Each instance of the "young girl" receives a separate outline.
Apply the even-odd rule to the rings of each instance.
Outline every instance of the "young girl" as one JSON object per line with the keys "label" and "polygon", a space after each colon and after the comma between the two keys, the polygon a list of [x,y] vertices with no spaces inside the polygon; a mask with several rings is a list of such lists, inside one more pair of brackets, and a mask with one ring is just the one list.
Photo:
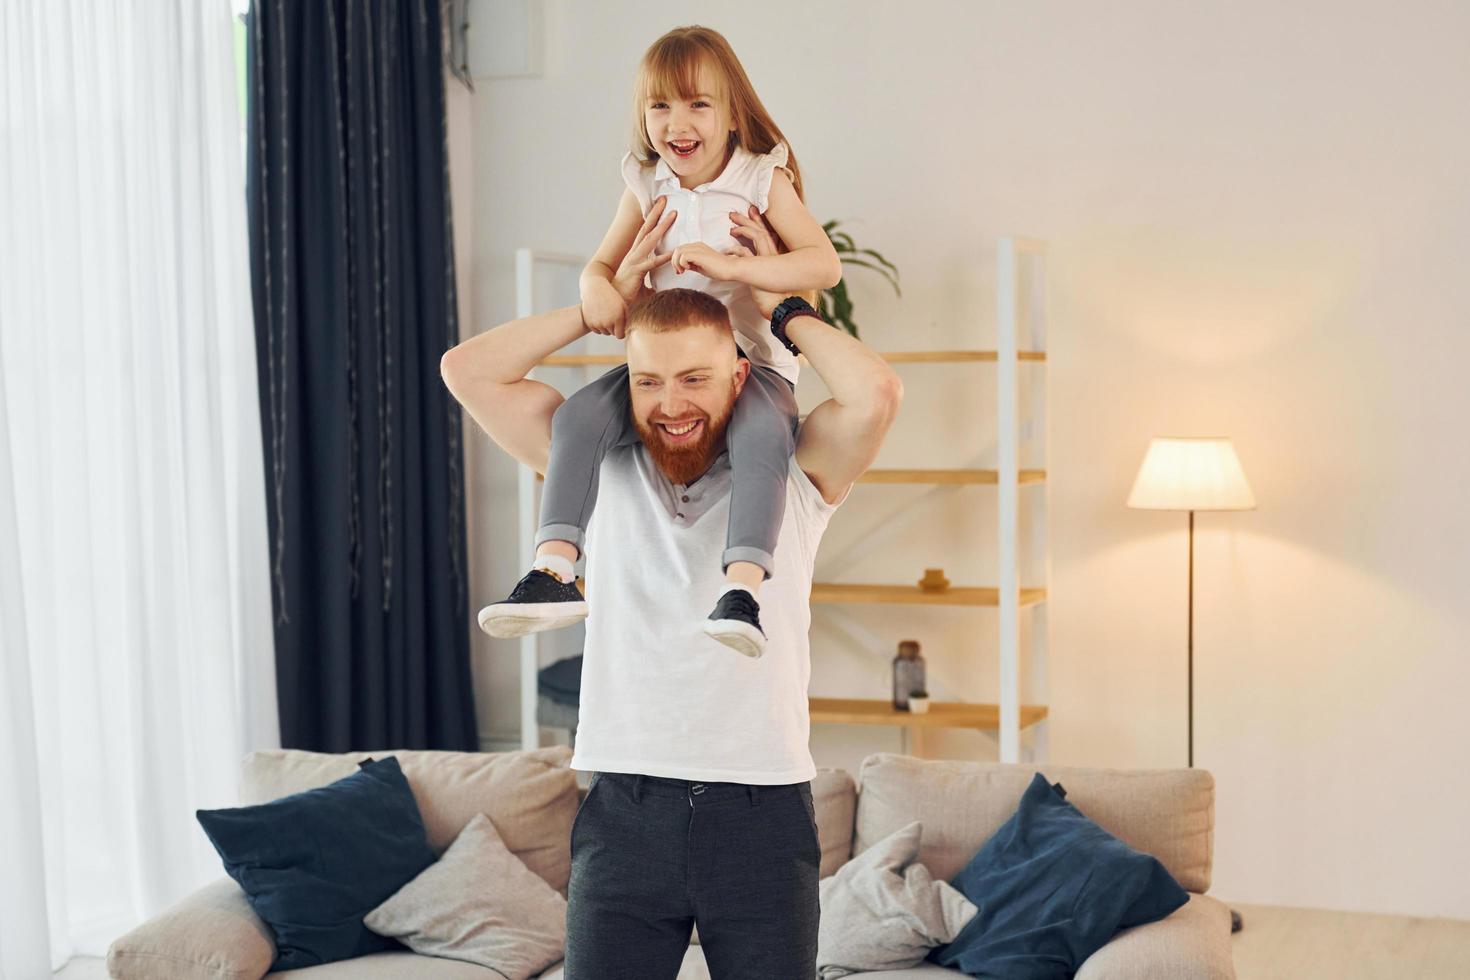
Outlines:
{"label": "young girl", "polygon": [[[833,287],[841,278],[841,263],[824,231],[805,206],[799,167],[724,36],[704,27],[673,29],[650,46],[637,68],[634,149],[621,160],[626,188],[615,220],[581,278],[582,318],[592,332],[622,337],[628,308],[612,281],[649,213],[660,208],[661,252],[671,256],[651,272],[654,290],[685,287],[708,293],[725,303],[739,347],[752,366],[747,382],[735,402],[726,434],[732,479],[729,527],[722,561],[726,582],[702,631],[747,656],[761,655],[766,637],[759,624],[758,587],[772,573],[774,549],[784,515],[786,466],[794,448],[798,362],[772,333],[751,292],[752,287],[786,296]],[[622,364],[573,394],[555,413],[534,565],[505,601],[483,608],[478,622],[490,635],[506,637],[565,626],[585,618],[588,607],[576,587],[574,565],[596,497],[598,468],[607,449],[639,439],[631,416],[628,368]],[[754,242],[752,206],[769,222],[785,251],[756,257],[735,236]]]}

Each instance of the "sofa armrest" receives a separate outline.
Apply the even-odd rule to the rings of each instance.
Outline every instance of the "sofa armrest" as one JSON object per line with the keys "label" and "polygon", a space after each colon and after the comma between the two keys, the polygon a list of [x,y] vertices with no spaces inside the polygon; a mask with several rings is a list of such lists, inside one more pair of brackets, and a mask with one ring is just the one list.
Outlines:
{"label": "sofa armrest", "polygon": [[1188,902],[1162,920],[1123,930],[1085,961],[1076,974],[1075,980],[1235,980],[1231,942],[1231,919],[1228,907],[1213,897],[1190,892]]}
{"label": "sofa armrest", "polygon": [[256,915],[236,882],[226,877],[202,888],[113,942],[107,952],[107,968],[113,980],[259,980],[268,973],[277,953],[271,930]]}

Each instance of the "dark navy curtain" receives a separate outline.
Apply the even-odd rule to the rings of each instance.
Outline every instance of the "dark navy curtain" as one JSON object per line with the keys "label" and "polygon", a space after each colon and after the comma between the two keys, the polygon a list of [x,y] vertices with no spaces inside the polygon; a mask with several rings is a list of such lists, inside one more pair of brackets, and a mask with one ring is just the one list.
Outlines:
{"label": "dark navy curtain", "polygon": [[266,472],[281,733],[284,746],[330,752],[390,748],[477,748],[469,656],[460,413],[439,377],[440,356],[458,341],[451,235],[439,0],[256,0],[248,16],[248,91],[247,196]]}

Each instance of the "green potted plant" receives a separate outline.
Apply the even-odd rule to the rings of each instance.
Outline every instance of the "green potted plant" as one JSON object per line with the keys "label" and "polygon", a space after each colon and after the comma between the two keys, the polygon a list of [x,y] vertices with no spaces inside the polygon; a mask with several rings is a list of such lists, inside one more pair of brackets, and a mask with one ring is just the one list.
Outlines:
{"label": "green potted plant", "polygon": [[[839,221],[835,219],[825,223],[823,227],[844,265],[849,265],[867,269],[881,274],[895,290],[895,295],[901,297],[898,270],[877,251],[857,247],[852,238],[847,232],[838,230]],[[837,285],[820,293],[820,312],[827,322],[841,326],[855,338],[859,336],[858,327],[852,316],[854,307],[847,288],[847,281],[845,275]]]}
{"label": "green potted plant", "polygon": [[917,689],[909,692],[908,703],[908,710],[912,713],[925,713],[929,707],[929,696],[927,691],[922,689]]}

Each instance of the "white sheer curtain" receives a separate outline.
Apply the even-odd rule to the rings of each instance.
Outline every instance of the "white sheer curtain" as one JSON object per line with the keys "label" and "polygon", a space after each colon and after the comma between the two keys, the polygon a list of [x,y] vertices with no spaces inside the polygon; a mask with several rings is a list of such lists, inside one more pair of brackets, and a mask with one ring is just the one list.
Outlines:
{"label": "white sheer curtain", "polygon": [[230,0],[0,1],[0,643],[0,980],[34,980],[75,954],[101,955],[114,937],[223,871],[194,817],[195,808],[234,805],[239,761],[248,750],[278,746],[263,469]]}

